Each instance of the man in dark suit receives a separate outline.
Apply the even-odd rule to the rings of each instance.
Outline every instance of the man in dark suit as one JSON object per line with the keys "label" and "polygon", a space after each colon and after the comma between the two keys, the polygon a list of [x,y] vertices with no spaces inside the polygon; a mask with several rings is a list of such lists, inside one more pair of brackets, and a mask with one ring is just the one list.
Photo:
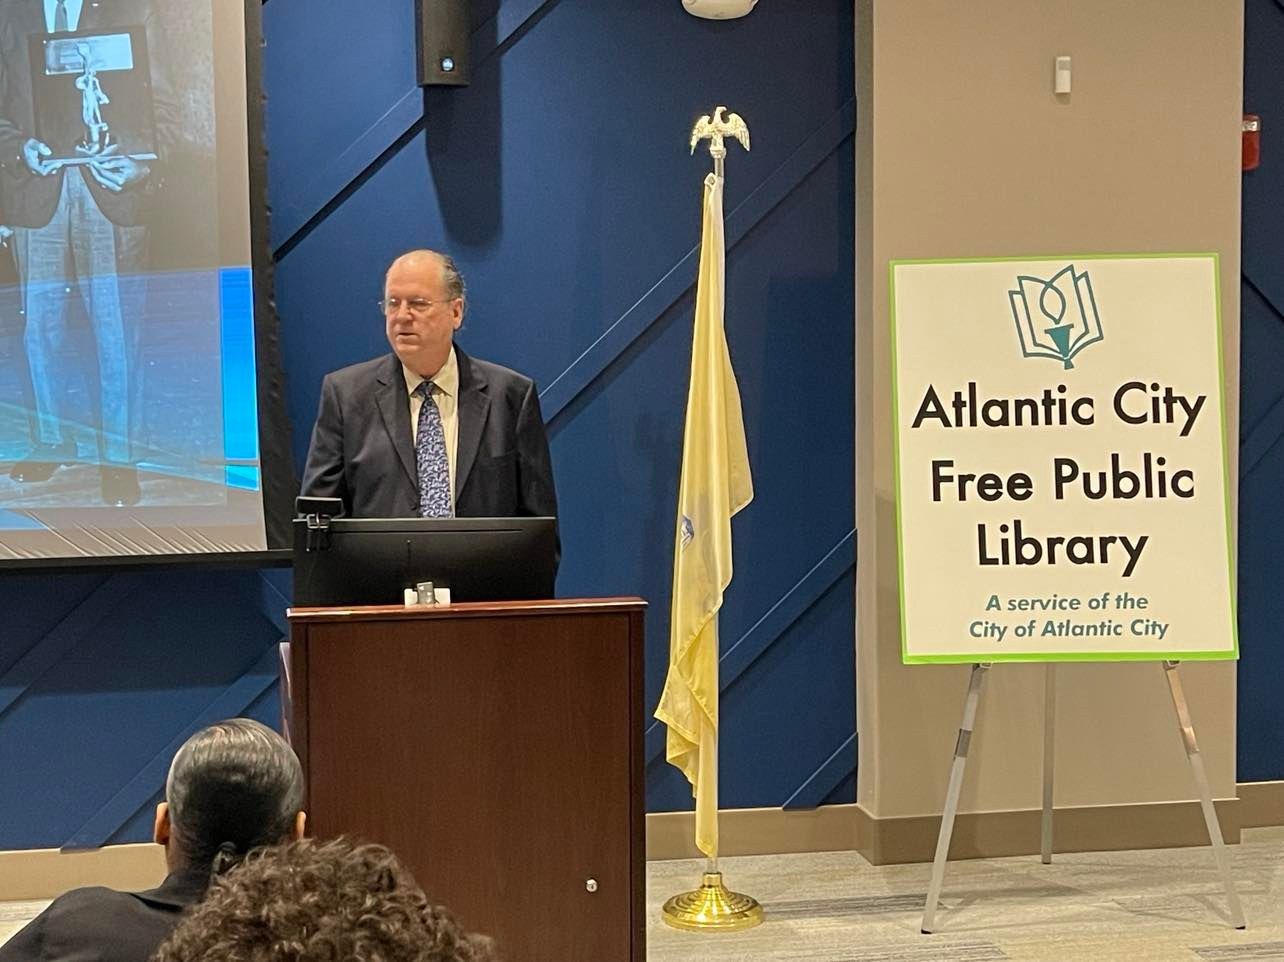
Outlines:
{"label": "man in dark suit", "polygon": [[160,63],[166,52],[148,0],[5,0],[0,5],[0,193],[7,224],[15,229],[14,244],[24,289],[26,320],[25,344],[36,400],[39,438],[30,453],[9,472],[16,481],[45,482],[60,466],[77,458],[76,444],[67,427],[74,418],[65,408],[66,354],[78,350],[67,327],[68,291],[77,287],[92,329],[100,399],[98,425],[103,500],[114,505],[136,504],[140,495],[133,453],[141,422],[137,314],[142,303],[134,276],[144,267],[147,205],[162,179],[152,164],[132,156],[140,148],[126,112],[112,133],[114,142],[104,148],[100,129],[91,162],[69,165],[59,162],[52,147],[37,138],[29,46],[33,38],[141,25],[146,36],[156,149],[162,154],[177,140],[178,108]]}
{"label": "man in dark suit", "polygon": [[305,828],[303,773],[297,756],[280,735],[254,720],[235,717],[200,730],[182,745],[173,760],[165,786],[166,799],[157,806],[153,839],[165,847],[169,874],[158,888],[133,894],[100,887],[77,888],[63,895],[0,948],[0,962],[145,962],[175,927],[183,910],[203,899],[212,879],[240,862],[251,849],[301,838]]}
{"label": "man in dark suit", "polygon": [[304,496],[342,498],[348,517],[480,517],[555,516],[557,508],[549,450],[535,385],[529,378],[501,366],[472,358],[452,343],[465,311],[464,285],[451,257],[422,249],[400,256],[387,271],[383,304],[391,354],[326,375],[302,483]]}

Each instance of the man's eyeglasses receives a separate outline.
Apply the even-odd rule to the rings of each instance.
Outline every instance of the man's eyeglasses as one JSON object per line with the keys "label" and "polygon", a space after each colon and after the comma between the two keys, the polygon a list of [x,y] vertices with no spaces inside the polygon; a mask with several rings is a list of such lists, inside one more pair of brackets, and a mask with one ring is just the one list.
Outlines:
{"label": "man's eyeglasses", "polygon": [[440,300],[435,301],[421,298],[416,298],[406,301],[400,298],[390,297],[377,301],[380,307],[386,315],[393,315],[399,312],[403,305],[415,316],[425,316],[435,304],[447,302]]}

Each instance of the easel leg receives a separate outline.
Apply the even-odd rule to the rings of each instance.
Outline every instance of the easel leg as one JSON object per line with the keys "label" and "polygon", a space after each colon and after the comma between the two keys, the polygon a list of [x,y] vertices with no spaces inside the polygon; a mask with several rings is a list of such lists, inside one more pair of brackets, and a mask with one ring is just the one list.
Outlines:
{"label": "easel leg", "polygon": [[1053,847],[1053,804],[1055,741],[1056,667],[1055,663],[1046,663],[1045,668],[1045,721],[1043,751],[1043,785],[1041,831],[1041,860],[1043,864],[1051,864]]}
{"label": "easel leg", "polygon": [[923,934],[931,934],[934,930],[934,918],[943,882],[945,868],[961,791],[962,782],[979,700],[984,674],[989,668],[989,664],[977,664],[972,667],[963,715],[951,769],[946,798],[921,930]]}
{"label": "easel leg", "polygon": [[1229,857],[1213,804],[1210,788],[1177,669],[1179,663],[1172,661],[1164,661],[1163,666],[1177,717],[1180,732],[1200,797],[1201,806],[1217,864],[1227,893],[1232,923],[1237,930],[1247,928],[1241,904],[1232,879]]}

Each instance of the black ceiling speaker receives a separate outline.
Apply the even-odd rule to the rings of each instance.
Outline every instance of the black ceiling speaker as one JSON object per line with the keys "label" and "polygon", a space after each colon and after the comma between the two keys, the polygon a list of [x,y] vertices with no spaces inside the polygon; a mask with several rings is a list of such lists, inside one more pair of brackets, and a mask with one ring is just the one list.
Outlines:
{"label": "black ceiling speaker", "polygon": [[418,33],[418,81],[420,85],[464,86],[470,82],[470,64],[469,45],[470,29],[469,0],[416,0]]}

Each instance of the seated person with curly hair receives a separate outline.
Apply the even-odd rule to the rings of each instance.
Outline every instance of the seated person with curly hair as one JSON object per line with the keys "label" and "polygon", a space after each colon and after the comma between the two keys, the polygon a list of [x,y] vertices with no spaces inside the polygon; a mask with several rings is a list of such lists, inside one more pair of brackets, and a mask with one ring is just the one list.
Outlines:
{"label": "seated person with curly hair", "polygon": [[408,871],[386,847],[340,839],[322,843],[306,840],[253,852],[238,867],[214,880],[206,899],[187,913],[153,958],[155,962],[330,962],[341,959],[365,962],[496,962],[489,937],[465,933],[447,910],[431,904]]}
{"label": "seated person with curly hair", "polygon": [[196,733],[182,745],[173,760],[165,786],[166,799],[157,806],[153,839],[165,847],[169,874],[159,888],[131,894],[101,887],[78,888],[59,897],[37,918],[0,947],[0,962],[31,962],[35,960],[74,962],[144,962],[175,926],[183,909],[203,898],[212,877],[235,865],[249,849],[301,837],[304,827],[302,770],[298,758],[280,735],[254,720],[239,718],[218,723]]}

